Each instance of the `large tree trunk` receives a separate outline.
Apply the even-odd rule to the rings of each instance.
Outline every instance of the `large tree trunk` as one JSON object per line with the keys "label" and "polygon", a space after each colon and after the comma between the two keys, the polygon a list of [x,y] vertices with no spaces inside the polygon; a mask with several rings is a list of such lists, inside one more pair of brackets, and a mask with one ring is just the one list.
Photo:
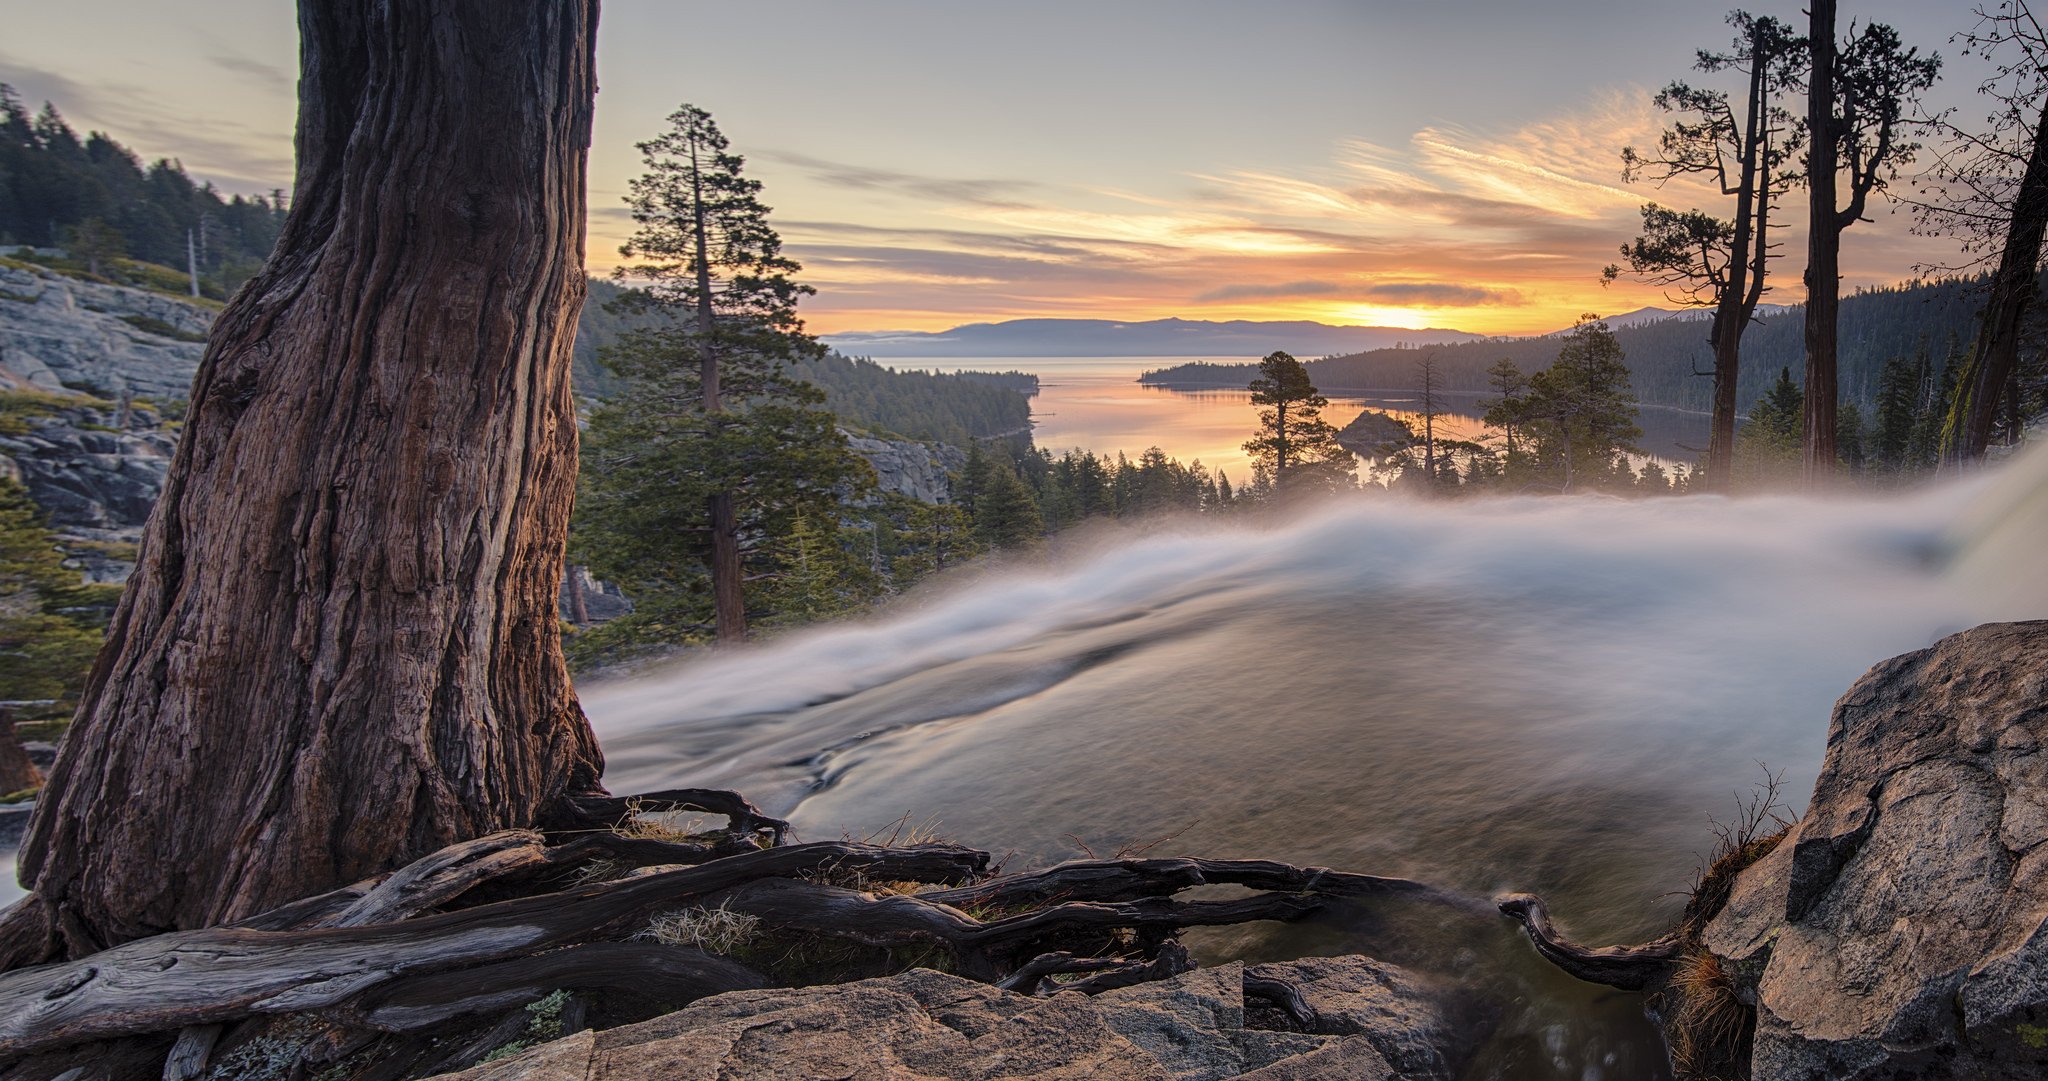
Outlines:
{"label": "large tree trunk", "polygon": [[2048,231],[2048,103],[2045,103],[2014,205],[2000,261],[1992,280],[1976,348],[1959,384],[1955,417],[1958,423],[1945,442],[1944,459],[1952,465],[1981,458],[1986,453],[2002,396],[2016,409],[2018,393],[2011,389],[2016,376],[2020,327],[2038,292],[2037,276],[2044,236]]}
{"label": "large tree trunk", "polygon": [[583,294],[584,170],[591,118],[596,0],[442,0],[434,4],[301,0],[302,73],[294,205],[270,262],[222,312],[195,380],[187,428],[108,637],[22,849],[21,869],[40,919],[12,913],[7,927],[41,926],[50,941],[0,944],[0,968],[165,931],[230,921],[397,865],[458,839],[534,823],[561,796],[595,790],[602,762],[561,658],[556,600],[575,476],[576,428],[568,374],[575,319]]}
{"label": "large tree trunk", "polygon": [[1807,359],[1804,387],[1802,461],[1804,478],[1811,487],[1825,485],[1836,473],[1837,349],[1839,306],[1839,254],[1842,225],[1836,205],[1837,147],[1835,136],[1835,0],[1809,0],[1811,64],[1808,119],[1811,142],[1808,173],[1809,226],[1805,336]]}
{"label": "large tree trunk", "polygon": [[1751,29],[1750,62],[1736,207],[1726,278],[1718,294],[1710,338],[1714,359],[1710,433],[1703,488],[1710,491],[1728,491],[1732,483],[1740,368],[1740,343],[1761,297],[1768,264],[1768,227],[1774,179],[1769,173],[1767,100],[1771,92],[1769,53],[1761,30]]}

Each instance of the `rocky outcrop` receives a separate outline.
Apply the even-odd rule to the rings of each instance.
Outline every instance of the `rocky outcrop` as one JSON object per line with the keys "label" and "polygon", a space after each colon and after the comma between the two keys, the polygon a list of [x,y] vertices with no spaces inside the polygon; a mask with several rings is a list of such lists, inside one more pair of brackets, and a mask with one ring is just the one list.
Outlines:
{"label": "rocky outcrop", "polygon": [[[914,1078],[936,1081],[1024,1078],[1082,1081],[1284,1081],[1448,1078],[1443,1049],[1452,1042],[1451,1026],[1411,978],[1363,957],[1345,957],[1257,966],[1227,965],[1091,996],[1070,991],[1036,998],[928,970],[838,986],[730,993],[709,998],[652,1021],[598,1032],[581,1032],[450,1077],[471,1081],[593,1081],[604,1078],[714,1079]],[[1310,1010],[1330,1031],[1302,1032],[1247,1027],[1247,976],[1255,987],[1261,978],[1299,981]]]}
{"label": "rocky outcrop", "polygon": [[1368,460],[1382,460],[1418,444],[1419,439],[1407,423],[1389,414],[1367,409],[1340,429],[1335,438],[1339,445]]}
{"label": "rocky outcrop", "polygon": [[89,581],[123,580],[132,562],[133,547],[161,490],[178,436],[153,410],[137,406],[125,411],[106,405],[78,405],[10,416],[12,432],[0,428],[0,472],[20,480],[44,512]]}
{"label": "rocky outcrop", "polygon": [[166,400],[187,398],[213,315],[209,309],[145,290],[88,282],[42,270],[0,263],[0,376],[15,385],[51,391],[80,390],[111,397],[124,393]]}
{"label": "rocky outcrop", "polygon": [[951,476],[965,467],[966,453],[948,444],[882,439],[845,432],[851,449],[873,467],[880,491],[904,496],[927,503],[949,502],[951,491]]}
{"label": "rocky outcrop", "polygon": [[2048,755],[2048,622],[1985,625],[1876,666],[1838,702],[1830,727],[1825,761],[1807,811],[1781,844],[1737,878],[1730,900],[1704,932],[1703,943],[1734,976],[1736,994],[1757,1010],[1751,1070],[1759,1081],[1877,1081],[1881,1079],[2039,1078],[2048,1074]]}

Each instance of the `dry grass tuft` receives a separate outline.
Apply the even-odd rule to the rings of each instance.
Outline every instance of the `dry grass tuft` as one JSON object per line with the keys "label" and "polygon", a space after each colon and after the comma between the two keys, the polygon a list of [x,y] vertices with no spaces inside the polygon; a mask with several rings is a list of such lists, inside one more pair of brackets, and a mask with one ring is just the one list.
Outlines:
{"label": "dry grass tuft", "polygon": [[1728,904],[1738,874],[1771,853],[1782,842],[1793,822],[1779,798],[1783,776],[1759,764],[1765,775],[1748,797],[1737,796],[1737,814],[1731,822],[1709,819],[1715,843],[1710,855],[1703,857],[1677,931],[1686,949],[1659,997],[1672,1063],[1679,1076],[1694,1081],[1719,1081],[1744,1078],[1754,1023],[1754,1008],[1741,999],[1734,975],[1700,941],[1707,925]]}
{"label": "dry grass tuft", "polygon": [[752,914],[731,911],[722,905],[717,908],[694,907],[658,914],[636,938],[647,939],[671,946],[689,946],[724,956],[754,942],[759,935],[760,919]]}
{"label": "dry grass tuft", "polygon": [[1753,1022],[1753,1010],[1738,997],[1733,978],[1713,954],[1703,949],[1688,952],[1679,962],[1665,994],[1676,1003],[1667,1024],[1672,1059],[1681,1076],[1706,1080],[1735,1076],[1740,1067],[1740,1052]]}
{"label": "dry grass tuft", "polygon": [[913,847],[930,844],[948,843],[948,839],[940,832],[938,820],[934,814],[919,822],[912,823],[912,812],[907,811],[899,819],[867,836],[856,838],[849,833],[841,835],[843,840],[887,847]]}
{"label": "dry grass tuft", "polygon": [[590,861],[577,869],[570,877],[570,885],[578,887],[616,880],[623,877],[636,866],[628,861],[601,857]]}
{"label": "dry grass tuft", "polygon": [[1780,799],[1783,771],[1773,772],[1759,763],[1765,775],[1748,797],[1737,796],[1737,816],[1728,823],[1709,817],[1710,828],[1716,840],[1712,853],[1701,860],[1679,930],[1686,939],[1694,942],[1729,900],[1737,874],[1771,853],[1787,834],[1794,820],[1786,816],[1790,812]]}
{"label": "dry grass tuft", "polygon": [[649,811],[639,799],[628,801],[626,817],[612,830],[619,836],[637,840],[652,840],[676,843],[695,843],[704,841],[707,835],[717,836],[716,831],[708,830],[703,817],[680,811]]}

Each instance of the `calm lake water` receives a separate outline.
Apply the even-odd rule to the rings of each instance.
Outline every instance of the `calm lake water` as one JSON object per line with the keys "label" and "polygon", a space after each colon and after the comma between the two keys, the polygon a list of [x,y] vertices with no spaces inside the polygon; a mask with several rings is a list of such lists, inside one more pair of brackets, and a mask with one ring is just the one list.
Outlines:
{"label": "calm lake water", "polygon": [[[1239,482],[1250,478],[1251,464],[1241,445],[1257,427],[1258,413],[1246,391],[1222,389],[1171,389],[1137,383],[1141,372],[1196,361],[1242,363],[1258,359],[1239,357],[979,357],[961,358],[878,359],[880,363],[903,369],[1024,371],[1040,376],[1041,390],[1033,402],[1035,443],[1056,453],[1075,447],[1111,455],[1120,450],[1133,457],[1153,445],[1185,463],[1197,460]],[[1704,414],[1645,407],[1638,421],[1645,433],[1639,445],[1665,467],[1696,462],[1707,442],[1708,418]],[[1331,400],[1324,417],[1339,428],[1368,408],[1385,412],[1420,426],[1419,402],[1411,389],[1321,388]],[[1436,427],[1441,438],[1477,440],[1484,436],[1482,394],[1445,394]]]}

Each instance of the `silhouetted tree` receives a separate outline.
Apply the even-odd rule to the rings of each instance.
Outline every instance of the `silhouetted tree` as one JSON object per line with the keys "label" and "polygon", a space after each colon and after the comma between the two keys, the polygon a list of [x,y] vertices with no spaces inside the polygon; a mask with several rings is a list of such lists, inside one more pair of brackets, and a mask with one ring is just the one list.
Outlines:
{"label": "silhouetted tree", "polygon": [[1420,396],[1420,413],[1423,419],[1424,469],[1432,477],[1438,476],[1437,463],[1437,444],[1435,436],[1435,420],[1442,413],[1439,397],[1443,389],[1443,379],[1435,358],[1435,350],[1425,350],[1416,365],[1416,380]]}
{"label": "silhouetted tree", "polygon": [[1566,336],[1554,365],[1531,376],[1523,400],[1514,406],[1532,443],[1535,466],[1540,473],[1556,478],[1560,491],[1604,483],[1613,475],[1618,457],[1639,450],[1633,442],[1643,434],[1634,421],[1638,413],[1623,353],[1609,326],[1595,316],[1585,315]]}
{"label": "silhouetted tree", "polygon": [[1328,400],[1318,392],[1301,363],[1285,352],[1277,351],[1261,360],[1259,377],[1250,383],[1253,404],[1262,406],[1260,433],[1242,446],[1270,474],[1275,489],[1284,492],[1309,487],[1347,486],[1355,482],[1355,460],[1351,453],[1336,442],[1337,430],[1320,416]]}
{"label": "silhouetted tree", "polygon": [[[1845,42],[1836,44],[1836,0],[1809,0],[1808,121],[1810,145],[1805,175],[1809,190],[1809,222],[1806,319],[1806,363],[1802,466],[1809,483],[1819,483],[1838,469],[1837,436],[1838,383],[1837,362],[1840,291],[1839,257],[1842,231],[1866,215],[1872,195],[1882,198],[1899,167],[1912,162],[1919,145],[1905,138],[1908,114],[1939,75],[1940,57],[1904,46],[1895,30],[1879,22],[1853,26]],[[1838,205],[1838,176],[1848,187],[1847,201]]]}
{"label": "silhouetted tree", "polygon": [[[1732,219],[1722,219],[1700,210],[1676,211],[1653,203],[1642,207],[1643,233],[1621,249],[1631,272],[1642,279],[1677,290],[1667,295],[1680,304],[1714,308],[1708,339],[1714,354],[1712,415],[1705,475],[1708,487],[1726,486],[1734,446],[1741,340],[1765,291],[1771,248],[1769,230],[1776,201],[1791,182],[1782,167],[1799,145],[1800,129],[1779,101],[1794,79],[1802,43],[1781,20],[1736,11],[1728,19],[1738,32],[1730,52],[1699,52],[1696,67],[1706,74],[1732,70],[1747,76],[1740,111],[1726,92],[1675,82],[1656,95],[1657,106],[1680,117],[1663,135],[1653,156],[1624,149],[1624,179],[1648,178],[1660,182],[1686,176],[1712,180],[1734,202]],[[1621,268],[1610,265],[1605,274],[1611,280]]]}
{"label": "silhouetted tree", "polygon": [[1504,452],[1501,463],[1500,479],[1514,487],[1527,482],[1529,471],[1526,448],[1518,444],[1518,433],[1526,421],[1528,378],[1512,359],[1504,358],[1488,369],[1488,386],[1495,396],[1486,402],[1483,423],[1501,432],[1504,440]]}
{"label": "silhouetted tree", "polygon": [[1975,51],[1995,65],[1977,91],[1994,104],[1982,130],[1936,118],[1934,126],[1940,134],[1929,184],[1917,206],[1922,230],[1957,238],[1975,266],[1995,262],[1975,348],[1959,375],[1955,408],[1945,427],[1941,458],[1952,465],[1981,458],[1987,451],[2004,406],[2008,439],[2018,438],[2020,404],[2016,390],[2021,329],[2036,300],[2044,234],[2048,232],[2048,36],[2026,0],[2006,0],[1995,11],[1979,6],[1977,27],[1961,36],[1966,56]]}

